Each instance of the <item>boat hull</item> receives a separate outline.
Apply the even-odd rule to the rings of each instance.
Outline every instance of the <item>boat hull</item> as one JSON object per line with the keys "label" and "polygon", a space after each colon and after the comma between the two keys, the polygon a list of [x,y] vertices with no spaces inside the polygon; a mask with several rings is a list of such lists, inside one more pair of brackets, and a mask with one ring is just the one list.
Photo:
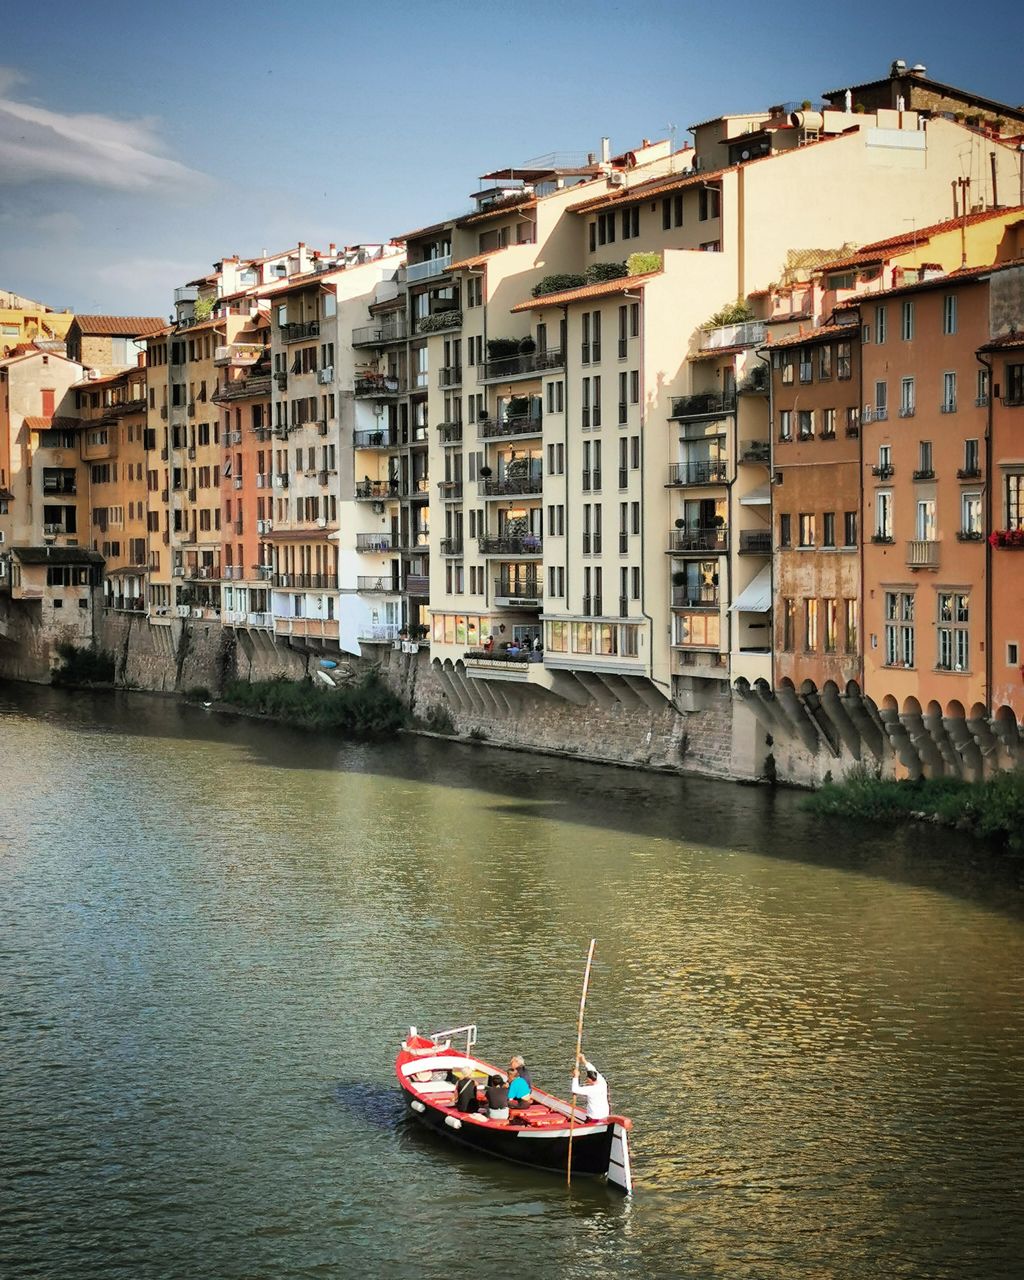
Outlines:
{"label": "boat hull", "polygon": [[[407,1110],[420,1124],[447,1139],[483,1154],[551,1172],[565,1174],[569,1155],[568,1124],[563,1132],[526,1131],[479,1124],[470,1118],[454,1117],[459,1120],[459,1128],[452,1127],[445,1113],[428,1105],[422,1110],[413,1106],[414,1097],[404,1089]],[[572,1146],[572,1172],[574,1176],[603,1176],[608,1174],[614,1125],[588,1122],[574,1126]]]}

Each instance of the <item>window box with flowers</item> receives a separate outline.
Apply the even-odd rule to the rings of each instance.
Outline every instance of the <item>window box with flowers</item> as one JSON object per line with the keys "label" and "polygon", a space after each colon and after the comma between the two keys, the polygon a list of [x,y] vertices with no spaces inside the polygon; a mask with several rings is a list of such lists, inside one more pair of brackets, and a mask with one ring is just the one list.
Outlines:
{"label": "window box with flowers", "polygon": [[993,531],[989,537],[989,543],[993,548],[1016,549],[1024,549],[1024,527],[1011,529]]}

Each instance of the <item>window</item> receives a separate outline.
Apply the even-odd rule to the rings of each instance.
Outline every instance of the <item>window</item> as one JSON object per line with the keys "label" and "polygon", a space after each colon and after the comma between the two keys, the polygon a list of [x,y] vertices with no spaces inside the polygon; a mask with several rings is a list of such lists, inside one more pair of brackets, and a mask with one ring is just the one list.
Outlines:
{"label": "window", "polygon": [[831,439],[835,438],[836,432],[836,411],[833,407],[822,410],[822,430],[821,435],[823,439]]}
{"label": "window", "polygon": [[613,211],[598,215],[596,222],[597,232],[597,243],[601,245],[614,243],[616,238],[615,213]]}
{"label": "window", "polygon": [[629,403],[635,405],[639,403],[640,395],[640,391],[639,370],[632,370],[629,375]]}
{"label": "window", "polygon": [[822,545],[825,547],[834,548],[836,544],[836,516],[834,512],[825,512],[823,515],[823,530]]}
{"label": "window", "polygon": [[952,413],[957,411],[957,382],[956,373],[952,371],[943,372],[943,384],[941,408],[941,413]]}
{"label": "window", "polygon": [[634,238],[639,235],[639,207],[636,206],[622,210],[621,221],[621,231],[622,239]]}
{"label": "window", "polygon": [[547,447],[548,449],[548,475],[559,475],[564,473],[564,443],[549,443]]}
{"label": "window", "polygon": [[885,343],[887,338],[887,308],[884,304],[875,307],[875,342],[879,344]]}
{"label": "window", "polygon": [[858,515],[857,511],[846,511],[844,514],[844,538],[843,545],[846,547],[854,547],[857,545],[858,523]]}
{"label": "window", "polygon": [[874,413],[876,420],[886,420],[888,416],[887,383],[883,381],[876,381],[875,386],[875,402]]}
{"label": "window", "polygon": [[581,390],[581,425],[583,430],[590,430],[590,417],[591,413],[590,396],[591,385],[589,376],[582,379]]}
{"label": "window", "polygon": [[547,413],[562,413],[564,410],[564,385],[562,381],[552,381],[547,384],[546,392],[547,396]]}
{"label": "window", "polygon": [[957,331],[957,295],[946,295],[943,300],[943,335],[955,335]]}
{"label": "window", "polygon": [[791,385],[794,380],[794,362],[791,354],[785,353],[782,358],[781,371],[781,380],[784,385]]}
{"label": "window", "polygon": [[902,377],[900,388],[900,406],[899,411],[900,417],[909,417],[915,414],[915,381],[913,377]]}
{"label": "window", "polygon": [[937,596],[937,669],[961,672],[969,669],[969,594],[939,592]]}
{"label": "window", "polygon": [[804,602],[804,650],[809,653],[817,651],[818,643],[819,603],[816,598],[807,598]]}
{"label": "window", "polygon": [[976,407],[987,407],[989,400],[989,369],[982,368],[978,370],[977,374],[976,391]]}
{"label": "window", "polygon": [[783,441],[787,441],[792,439],[792,416],[790,410],[781,410],[779,416],[779,439]]}
{"label": "window", "polygon": [[810,513],[801,513],[798,518],[799,540],[799,546],[803,548],[810,548],[816,546],[815,533],[815,515]]}
{"label": "window", "polygon": [[832,347],[828,344],[824,344],[819,349],[819,380],[830,380],[832,376]]}
{"label": "window", "polygon": [[964,460],[961,478],[968,478],[980,475],[980,452],[978,439],[966,439],[964,443]]}
{"label": "window", "polygon": [[980,540],[983,532],[982,525],[982,505],[981,494],[976,492],[964,492],[961,496],[961,540]]}
{"label": "window", "polygon": [[809,349],[803,348],[799,351],[799,381],[802,383],[810,383],[813,378],[813,365],[812,354]]}
{"label": "window", "polygon": [[702,186],[699,191],[699,211],[698,216],[700,221],[714,220],[720,217],[721,191],[717,188]]}
{"label": "window", "polygon": [[913,300],[905,300],[901,305],[901,316],[900,335],[902,341],[910,341],[914,340],[915,324],[915,305]]}
{"label": "window", "polygon": [[855,655],[858,651],[858,603],[856,599],[846,598],[844,602],[845,626],[845,653]]}
{"label": "window", "polygon": [[780,514],[779,521],[779,544],[781,548],[788,548],[792,546],[791,525],[791,516],[788,514]]}
{"label": "window", "polygon": [[914,592],[886,591],[885,596],[885,658],[884,665],[896,667],[913,667],[915,658],[914,603]]}
{"label": "window", "polygon": [[932,442],[928,441],[919,441],[918,469],[915,473],[915,479],[928,479],[934,477]]}
{"label": "window", "polygon": [[782,602],[783,606],[783,626],[782,647],[784,651],[791,652],[795,650],[795,632],[796,602],[791,598],[784,598]]}
{"label": "window", "polygon": [[1004,479],[1004,490],[1006,525],[1006,529],[1017,529],[1024,528],[1024,473],[1008,473]]}
{"label": "window", "polygon": [[627,423],[628,409],[628,404],[627,400],[628,390],[628,376],[626,372],[620,372],[618,379],[618,424],[623,425]]}
{"label": "window", "polygon": [[936,511],[934,499],[918,500],[916,507],[916,536],[919,541],[934,541],[936,536]]}
{"label": "window", "polygon": [[876,495],[875,508],[875,541],[886,542],[891,542],[893,538],[893,495],[891,491],[879,491]]}
{"label": "window", "polygon": [[813,438],[814,433],[813,410],[799,410],[797,415],[798,419],[798,437],[802,440]]}
{"label": "window", "polygon": [[683,225],[683,196],[681,192],[672,197],[665,197],[662,201],[662,228],[668,231],[672,226],[679,227]]}
{"label": "window", "polygon": [[827,598],[823,601],[824,605],[824,652],[829,653],[835,653],[837,649],[838,625],[838,611],[837,600],[833,598]]}
{"label": "window", "polygon": [[622,305],[618,307],[618,344],[617,353],[619,358],[622,359],[626,357],[628,352],[628,309],[626,305]]}
{"label": "window", "polygon": [[841,380],[849,380],[852,376],[852,344],[848,342],[839,342],[836,348],[836,377]]}

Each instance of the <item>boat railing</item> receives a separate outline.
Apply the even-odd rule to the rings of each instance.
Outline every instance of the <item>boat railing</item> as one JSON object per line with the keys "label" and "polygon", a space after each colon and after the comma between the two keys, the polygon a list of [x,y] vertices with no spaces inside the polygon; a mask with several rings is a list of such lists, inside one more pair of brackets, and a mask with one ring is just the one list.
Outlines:
{"label": "boat railing", "polygon": [[477,1027],[475,1023],[433,1033],[430,1038],[437,1046],[446,1041],[450,1042],[454,1038],[464,1034],[466,1038],[465,1052],[467,1057],[477,1041]]}

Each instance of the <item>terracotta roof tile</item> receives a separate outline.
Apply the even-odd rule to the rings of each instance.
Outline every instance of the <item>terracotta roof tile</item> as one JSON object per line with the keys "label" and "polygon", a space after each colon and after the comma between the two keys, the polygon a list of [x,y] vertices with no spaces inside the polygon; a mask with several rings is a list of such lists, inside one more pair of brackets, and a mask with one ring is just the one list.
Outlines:
{"label": "terracotta roof tile", "polygon": [[1024,349],[1024,333],[1012,332],[992,340],[979,349],[985,351],[1013,350]]}
{"label": "terracotta roof tile", "polygon": [[846,325],[826,325],[810,331],[784,337],[773,341],[766,345],[772,350],[798,347],[821,341],[826,341],[837,338],[859,338],[860,334],[859,326],[855,324]]}
{"label": "terracotta roof tile", "polygon": [[28,416],[23,420],[26,427],[33,431],[42,431],[52,429],[76,429],[82,425],[82,419],[56,416],[51,419],[43,416]]}
{"label": "terracotta roof tile", "polygon": [[661,270],[654,272],[622,277],[555,293],[546,294],[518,304],[511,308],[512,313],[540,309],[552,306],[563,306],[574,302],[613,295],[633,288],[640,287],[663,274]]}
{"label": "terracotta roof tile", "polygon": [[916,243],[922,239],[958,229],[962,226],[971,226],[1007,216],[1024,212],[1024,206],[1011,206],[968,214],[966,217],[948,219],[922,228],[906,231],[894,236],[878,240],[861,246],[859,253],[902,247]]}
{"label": "terracotta roof tile", "polygon": [[484,265],[492,256],[514,246],[503,246],[502,248],[498,248],[483,252],[471,257],[457,261],[452,263],[450,269],[452,271],[477,267]]}
{"label": "terracotta roof tile", "polygon": [[92,336],[121,336],[136,337],[152,334],[164,328],[166,322],[160,317],[119,316],[105,315],[86,315],[76,314],[74,321],[82,333]]}
{"label": "terracotta roof tile", "polygon": [[512,213],[536,208],[537,200],[534,196],[527,199],[511,199],[504,201],[497,201],[485,209],[457,219],[456,224],[460,228],[476,224]]}
{"label": "terracotta roof tile", "polygon": [[610,205],[618,205],[627,201],[651,198],[662,193],[697,185],[703,182],[712,182],[720,178],[728,169],[722,169],[675,175],[664,175],[632,187],[606,192],[600,196],[569,206],[569,211],[579,214],[584,214],[604,208]]}

